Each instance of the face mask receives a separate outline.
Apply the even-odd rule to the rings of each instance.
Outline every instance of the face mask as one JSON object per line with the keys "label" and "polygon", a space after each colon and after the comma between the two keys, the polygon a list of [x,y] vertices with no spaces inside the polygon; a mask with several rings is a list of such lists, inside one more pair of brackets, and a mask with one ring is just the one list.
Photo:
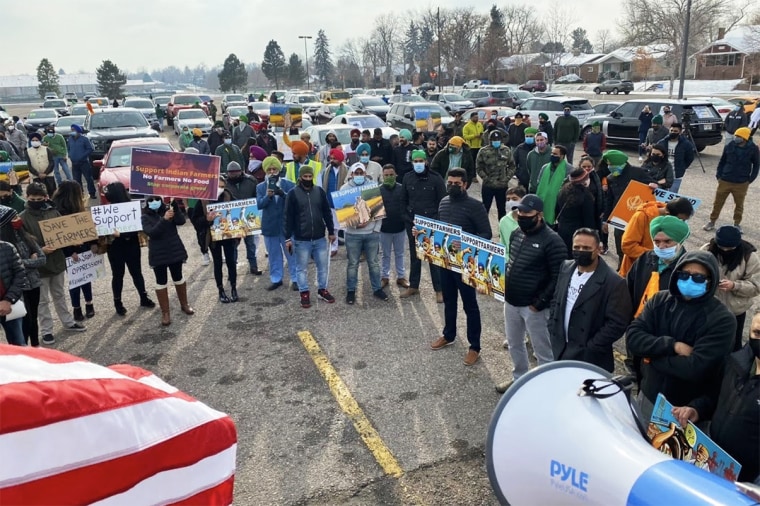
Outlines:
{"label": "face mask", "polygon": [[301,183],[303,187],[308,189],[313,187],[313,180],[303,180],[302,178]]}
{"label": "face mask", "polygon": [[354,175],[353,178],[354,184],[359,185],[363,185],[365,181],[365,176],[361,175]]}
{"label": "face mask", "polygon": [[54,135],[54,133],[52,132],[47,132],[46,135],[48,137],[53,137]]}
{"label": "face mask", "polygon": [[571,114],[571,112],[569,111],[564,111],[563,114],[565,117],[569,117]]}
{"label": "face mask", "polygon": [[674,140],[678,138],[679,136],[679,134],[677,133],[669,133],[668,137],[670,138],[668,139]]}
{"label": "face mask", "polygon": [[39,210],[43,208],[45,204],[45,201],[27,201],[27,205],[32,209],[35,210]]}
{"label": "face mask", "polygon": [[584,187],[588,188],[590,185],[590,178],[587,178],[581,183],[583,187]]}
{"label": "face mask", "polygon": [[734,142],[738,144],[741,144],[745,142],[746,141],[742,138],[737,136],[734,137]]}
{"label": "face mask", "polygon": [[463,189],[461,186],[454,185],[452,184],[448,184],[447,187],[447,192],[453,199],[462,195]]}
{"label": "face mask", "polygon": [[41,142],[36,140],[32,141],[31,142],[31,146],[35,148],[39,148],[41,144]]}
{"label": "face mask", "polygon": [[592,132],[594,133],[598,133],[600,132],[600,128],[598,127],[592,127]]}
{"label": "face mask", "polygon": [[551,154],[550,159],[551,163],[556,164],[558,164],[560,161],[560,156],[552,155]]}
{"label": "face mask", "polygon": [[677,246],[666,248],[660,248],[655,245],[653,250],[657,257],[663,260],[669,260],[673,259],[676,255],[677,250]]}
{"label": "face mask", "polygon": [[20,219],[16,220],[11,222],[11,227],[15,230],[17,231],[22,229],[23,227],[23,221]]}
{"label": "face mask", "polygon": [[370,157],[368,156],[361,156],[359,159],[361,163],[365,164],[369,163],[370,159]]}
{"label": "face mask", "polygon": [[193,139],[196,141],[200,141],[201,139],[201,137],[197,136],[193,136]]}
{"label": "face mask", "polygon": [[538,222],[538,215],[529,217],[522,216],[518,216],[517,220],[519,228],[524,232],[528,232],[535,228]]}
{"label": "face mask", "polygon": [[232,173],[228,173],[227,178],[230,181],[238,181],[242,179],[242,173],[235,172],[234,174]]}
{"label": "face mask", "polygon": [[7,127],[8,131],[10,132],[14,131],[15,127],[12,125],[11,125]]}
{"label": "face mask", "polygon": [[149,202],[148,201],[148,205],[149,209],[156,211],[161,208],[162,202],[163,201],[157,200],[153,200]]}
{"label": "face mask", "polygon": [[230,139],[224,139],[224,144],[226,145],[230,145],[232,142],[232,140]]}
{"label": "face mask", "polygon": [[413,163],[413,168],[415,172],[415,173],[420,174],[424,172],[425,170],[425,165],[424,163],[416,162],[417,163]]}
{"label": "face mask", "polygon": [[535,141],[536,140],[532,137],[526,137],[525,139],[525,143],[528,145],[533,145]]}
{"label": "face mask", "polygon": [[609,166],[610,174],[613,177],[617,177],[622,174],[623,168],[622,166]]}
{"label": "face mask", "polygon": [[707,282],[701,283],[697,283],[691,278],[685,280],[677,279],[677,287],[682,296],[689,298],[697,298],[702,296],[706,294],[707,290]]}
{"label": "face mask", "polygon": [[383,184],[388,187],[394,187],[396,183],[396,176],[385,176],[383,180]]}
{"label": "face mask", "polygon": [[72,131],[70,135],[74,137],[78,137],[79,133],[76,131]]}
{"label": "face mask", "polygon": [[663,159],[664,158],[660,155],[651,155],[651,160],[655,163],[660,163]]}
{"label": "face mask", "polygon": [[218,199],[220,199],[224,193],[224,188],[219,188],[218,191]]}
{"label": "face mask", "polygon": [[491,114],[490,117],[495,120],[498,118],[497,114]]}
{"label": "face mask", "polygon": [[449,153],[454,155],[458,153],[458,148],[453,147],[449,147],[448,150]]}
{"label": "face mask", "polygon": [[499,149],[501,145],[501,141],[492,141],[491,144],[495,149]]}
{"label": "face mask", "polygon": [[572,255],[574,259],[579,266],[587,267],[593,264],[595,259],[593,256],[593,252],[589,251],[581,251],[573,250]]}
{"label": "face mask", "polygon": [[749,341],[749,345],[752,351],[755,358],[760,358],[760,339],[756,339],[750,338]]}
{"label": "face mask", "polygon": [[542,151],[546,148],[548,143],[545,141],[540,141],[536,143],[537,148]]}
{"label": "face mask", "polygon": [[672,111],[668,110],[664,110],[664,112],[663,110],[664,114],[668,114]]}
{"label": "face mask", "polygon": [[189,130],[183,130],[182,133],[183,135],[187,135],[189,134]]}

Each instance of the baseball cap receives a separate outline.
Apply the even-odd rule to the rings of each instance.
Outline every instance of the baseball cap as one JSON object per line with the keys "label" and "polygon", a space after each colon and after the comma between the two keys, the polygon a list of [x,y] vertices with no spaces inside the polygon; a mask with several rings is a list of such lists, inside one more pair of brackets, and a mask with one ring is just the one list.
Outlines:
{"label": "baseball cap", "polygon": [[543,202],[541,198],[534,194],[527,194],[518,202],[512,206],[512,210],[518,210],[522,212],[529,212],[534,211],[543,212]]}

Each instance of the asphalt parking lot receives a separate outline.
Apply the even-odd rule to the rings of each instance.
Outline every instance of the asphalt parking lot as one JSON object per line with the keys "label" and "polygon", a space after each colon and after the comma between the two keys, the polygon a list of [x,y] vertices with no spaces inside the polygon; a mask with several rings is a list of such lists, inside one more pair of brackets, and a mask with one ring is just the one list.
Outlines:
{"label": "asphalt parking lot", "polygon": [[[105,365],[125,362],[144,367],[215,408],[229,413],[237,424],[239,441],[234,503],[242,505],[425,504],[497,505],[485,471],[484,449],[489,419],[499,399],[493,385],[510,378],[511,360],[503,348],[504,328],[502,304],[485,297],[479,297],[483,326],[481,361],[470,368],[461,363],[467,349],[466,340],[439,351],[431,351],[428,343],[440,335],[443,319],[443,305],[436,304],[427,269],[423,269],[422,296],[403,300],[392,282],[387,303],[372,298],[365,264],[361,265],[356,305],[344,304],[346,256],[343,248],[331,262],[329,288],[338,301],[334,304],[319,302],[306,311],[299,306],[298,294],[283,287],[273,292],[266,291],[269,282],[262,240],[258,257],[264,276],[249,275],[245,263],[240,264],[239,288],[241,299],[237,304],[219,304],[211,268],[202,266],[193,228],[189,223],[180,232],[191,258],[184,267],[195,316],[184,316],[172,294],[172,326],[161,328],[159,310],[141,310],[129,279],[125,280],[126,317],[117,316],[113,310],[109,278],[94,283],[95,318],[88,320],[85,333],[67,334],[58,328],[56,348]],[[712,236],[702,229],[711,208],[715,186],[715,168],[721,152],[722,145],[708,147],[687,171],[680,193],[703,200],[691,222],[692,234],[685,246],[695,250]],[[746,238],[757,245],[760,222],[756,207],[760,192],[751,185],[742,225]],[[732,202],[725,206],[719,224],[731,223]],[[149,287],[155,285],[144,254],[143,270]],[[8,113],[23,115],[34,106],[13,106]],[[496,210],[491,209],[492,229],[497,233]],[[615,265],[614,244],[605,260]],[[477,184],[469,192],[479,198]],[[164,135],[176,142],[176,137],[169,131]]]}

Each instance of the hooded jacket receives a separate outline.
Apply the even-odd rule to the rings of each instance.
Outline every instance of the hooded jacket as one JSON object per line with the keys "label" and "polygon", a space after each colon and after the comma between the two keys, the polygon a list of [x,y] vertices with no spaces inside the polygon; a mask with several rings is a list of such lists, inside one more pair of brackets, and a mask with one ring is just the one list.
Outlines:
{"label": "hooded jacket", "polygon": [[537,147],[529,152],[526,158],[527,168],[529,179],[529,183],[526,189],[529,193],[535,193],[538,186],[539,175],[542,169],[545,165],[550,163],[551,153],[551,149],[548,145],[543,153],[539,152]]}
{"label": "hooded jacket", "polygon": [[476,161],[476,169],[484,187],[488,187],[506,190],[510,181],[516,172],[515,164],[511,148],[503,143],[498,149],[489,144],[481,149],[478,153]]}
{"label": "hooded jacket", "polygon": [[420,215],[429,218],[437,219],[440,202],[446,194],[446,186],[441,176],[427,168],[422,174],[418,174],[414,171],[407,173],[403,180],[402,185],[404,191],[403,198],[405,213],[405,218],[408,224],[412,223],[415,215]]}
{"label": "hooded jacket", "polygon": [[68,145],[68,153],[73,165],[74,164],[87,161],[93,150],[91,142],[87,137],[81,134],[76,135],[70,135],[67,141]]}
{"label": "hooded jacket", "polygon": [[[724,359],[730,352],[734,341],[736,322],[734,315],[715,296],[720,276],[718,262],[709,252],[697,251],[684,254],[675,266],[675,272],[688,263],[700,263],[711,273],[707,291],[703,296],[686,300],[677,288],[677,276],[671,276],[668,291],[659,292],[647,302],[642,313],[632,322],[627,331],[627,344],[634,355],[642,357],[640,392],[653,404],[660,392],[675,406],[682,406],[707,393],[719,379],[720,367]],[[685,343],[693,348],[689,356],[677,355],[673,349],[677,342]]]}
{"label": "hooded jacket", "polygon": [[[438,152],[430,163],[430,169],[436,172],[446,181],[447,175],[449,168],[451,156],[447,147]],[[476,179],[475,170],[475,162],[472,157],[472,150],[464,143],[461,148],[461,157],[459,167],[465,169],[467,176],[467,183],[470,184]]]}
{"label": "hooded jacket", "polygon": [[717,179],[732,183],[752,183],[757,178],[760,167],[760,153],[757,146],[751,139],[742,146],[740,146],[734,141],[729,142],[724,149],[721,157],[718,163],[716,175]]}
{"label": "hooded jacket", "polygon": [[640,205],[633,214],[624,231],[621,241],[621,248],[624,255],[619,272],[621,276],[625,277],[635,261],[638,258],[647,252],[653,250],[654,246],[650,232],[649,227],[652,220],[660,215],[660,210],[665,208],[666,204],[661,202],[651,201]]}
{"label": "hooded jacket", "polygon": [[[673,155],[673,162],[675,177],[681,179],[695,158],[695,146],[684,136],[682,135],[678,137],[676,146]],[[664,152],[669,154],[668,146],[670,139],[666,137],[657,144]]]}
{"label": "hooded jacket", "polygon": [[[719,261],[720,271],[720,279],[726,279],[734,282],[736,286],[730,291],[717,290],[716,296],[735,316],[750,310],[756,298],[760,293],[760,259],[753,244],[746,241],[742,241],[744,255],[738,266],[729,272],[727,266]],[[711,243],[707,243],[699,249],[707,252]]]}
{"label": "hooded jacket", "polygon": [[528,170],[527,161],[528,154],[534,149],[535,144],[528,144],[524,142],[513,149],[512,152],[513,159],[516,169],[516,173],[515,173],[520,185],[527,190],[530,182],[530,174]]}
{"label": "hooded jacket", "polygon": [[332,213],[324,190],[315,185],[307,190],[299,183],[286,195],[284,227],[283,235],[288,239],[293,239],[297,241],[311,241],[324,238],[326,228],[328,235],[334,235],[334,225]]}
{"label": "hooded jacket", "polygon": [[2,294],[2,299],[13,304],[21,299],[24,290],[28,290],[30,288],[26,273],[19,256],[14,245],[6,242],[0,241],[0,277],[4,290],[4,294]]}
{"label": "hooded jacket", "polygon": [[267,195],[268,185],[269,181],[268,176],[263,182],[258,184],[256,188],[257,194],[257,206],[261,213],[261,219],[262,235],[269,237],[276,237],[281,236],[284,217],[286,196],[296,185],[285,178],[280,177],[277,182],[278,185],[282,191],[284,195],[275,195],[271,197]]}

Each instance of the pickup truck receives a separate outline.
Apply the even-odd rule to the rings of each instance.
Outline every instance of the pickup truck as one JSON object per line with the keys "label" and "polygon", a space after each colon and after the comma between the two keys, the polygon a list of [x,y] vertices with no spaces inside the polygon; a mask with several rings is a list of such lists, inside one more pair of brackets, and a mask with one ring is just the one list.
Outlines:
{"label": "pickup truck", "polygon": [[628,94],[634,90],[634,87],[632,82],[628,80],[622,80],[612,79],[610,80],[605,80],[594,88],[594,93],[597,94],[604,92],[608,94],[617,94],[621,92]]}
{"label": "pickup truck", "polygon": [[208,109],[199,96],[190,94],[174,94],[166,107],[166,112],[167,124],[172,127],[178,111],[184,109],[192,108],[195,104],[197,102],[202,110],[208,115]]}

